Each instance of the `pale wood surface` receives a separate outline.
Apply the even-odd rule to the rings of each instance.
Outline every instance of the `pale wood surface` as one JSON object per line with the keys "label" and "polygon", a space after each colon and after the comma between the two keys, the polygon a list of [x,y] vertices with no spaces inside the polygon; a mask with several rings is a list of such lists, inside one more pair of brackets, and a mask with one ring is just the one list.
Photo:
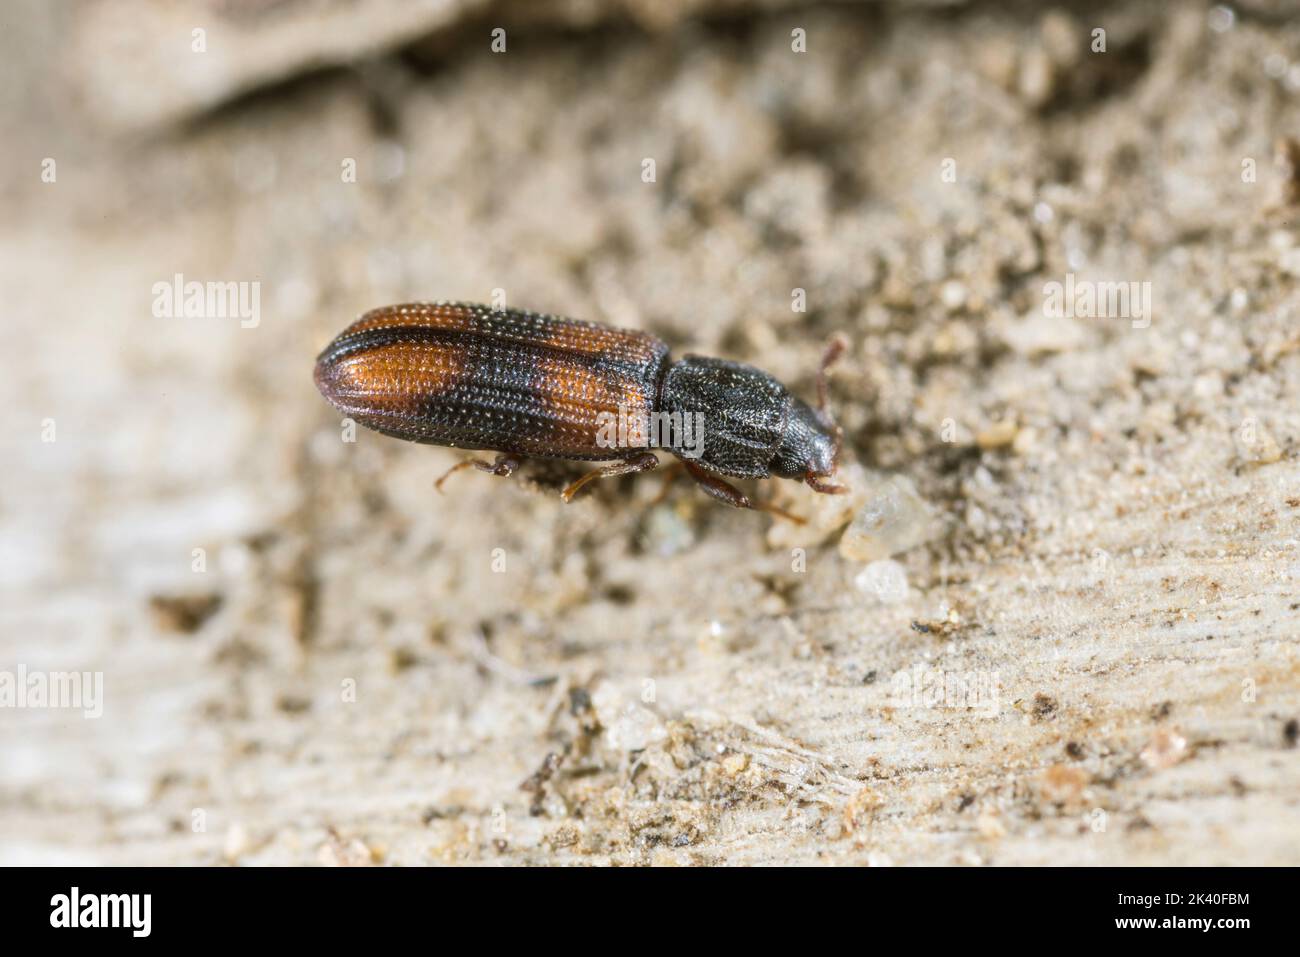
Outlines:
{"label": "pale wood surface", "polygon": [[[993,4],[956,21],[887,8],[868,23],[843,10],[762,14],[750,37],[518,34],[504,60],[475,38],[444,38],[446,69],[379,84],[334,74],[142,140],[99,136],[77,125],[74,99],[45,111],[41,55],[5,59],[33,92],[6,112],[24,133],[7,152],[0,258],[4,318],[1,668],[102,670],[105,716],[0,710],[0,862],[205,863],[1300,863],[1299,701],[1300,249],[1272,145],[1300,116],[1263,65],[1291,28],[1238,24],[1221,34],[1191,5],[1107,15],[1111,60],[1087,60],[1088,20],[1002,15]],[[412,298],[487,299],[500,286],[513,304],[650,329],[685,349],[751,360],[806,391],[825,336],[842,328],[853,345],[833,389],[855,458],[909,478],[942,521],[940,535],[900,556],[909,593],[889,602],[854,584],[864,566],[815,543],[798,572],[788,531],[716,505],[678,481],[662,505],[654,475],[611,484],[566,508],[550,475],[509,483],[463,472],[437,497],[431,483],[457,456],[364,433],[347,445],[309,376],[315,351],[365,307]],[[1152,323],[1043,317],[1043,288],[1067,273],[1153,283]],[[152,285],[178,273],[200,280],[261,281],[260,324],[152,316]],[[997,689],[984,710],[899,698],[898,674],[920,670]],[[176,622],[178,596],[220,605],[192,632]],[[398,119],[391,140],[373,124],[366,97],[378,96]],[[53,51],[51,34],[34,24],[25,46]],[[803,25],[811,50],[792,55],[789,30]],[[39,182],[44,156],[58,158],[57,184]],[[657,157],[658,182],[641,182],[642,158]],[[809,312],[790,312],[794,287],[808,290]],[[358,158],[358,183],[339,180],[346,157]],[[823,505],[795,489],[791,508]]]}

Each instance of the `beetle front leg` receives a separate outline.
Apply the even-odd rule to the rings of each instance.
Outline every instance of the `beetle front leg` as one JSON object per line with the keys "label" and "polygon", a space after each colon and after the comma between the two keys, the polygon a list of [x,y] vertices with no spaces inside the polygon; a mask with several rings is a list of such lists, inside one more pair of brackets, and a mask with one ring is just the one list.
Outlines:
{"label": "beetle front leg", "polygon": [[746,495],[729,483],[719,477],[688,461],[682,462],[686,470],[704,492],[712,497],[733,507],[751,509],[755,507]]}
{"label": "beetle front leg", "polygon": [[587,473],[573,482],[562,491],[561,496],[566,503],[571,501],[574,495],[585,485],[593,479],[619,476],[651,470],[659,466],[659,459],[651,452],[646,451],[633,454],[621,462],[600,468]]}
{"label": "beetle front leg", "polygon": [[810,471],[805,476],[804,480],[807,485],[815,491],[824,494],[832,494],[836,495],[848,493],[849,489],[846,486],[823,482],[821,477]]}
{"label": "beetle front leg", "polygon": [[738,489],[721,478],[690,462],[683,461],[686,470],[705,493],[716,499],[734,507],[765,511],[800,525],[805,524],[805,520],[769,503],[754,503]]}

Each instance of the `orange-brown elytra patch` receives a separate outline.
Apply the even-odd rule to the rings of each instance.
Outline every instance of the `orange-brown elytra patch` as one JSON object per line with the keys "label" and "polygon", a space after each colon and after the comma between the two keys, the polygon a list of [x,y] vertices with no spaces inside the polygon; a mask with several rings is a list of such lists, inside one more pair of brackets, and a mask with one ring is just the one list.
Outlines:
{"label": "orange-brown elytra patch", "polygon": [[649,334],[635,331],[605,328],[591,324],[569,320],[555,323],[544,343],[559,350],[597,356],[611,363],[643,363],[665,349],[662,342]]}
{"label": "orange-brown elytra patch", "polygon": [[475,324],[474,312],[470,309],[458,304],[413,303],[370,310],[345,330],[340,337],[379,329],[414,328],[444,329],[454,331],[473,331]]}
{"label": "orange-brown elytra patch", "polygon": [[608,328],[592,323],[541,314],[495,311],[486,307],[457,303],[413,303],[372,309],[346,329],[336,342],[361,334],[381,330],[422,329],[469,333],[486,341],[546,347],[558,353],[597,357],[612,365],[642,366],[667,352],[663,343],[649,333]]}
{"label": "orange-brown elytra patch", "polygon": [[644,332],[606,328],[592,323],[541,314],[495,311],[487,307],[458,303],[410,303],[374,309],[366,313],[343,332],[340,337],[379,329],[418,328],[468,332],[503,341],[548,345],[562,351],[606,356],[615,360],[637,362],[653,354],[663,346],[656,338]]}
{"label": "orange-brown elytra patch", "polygon": [[563,409],[569,422],[568,437],[576,437],[588,452],[609,450],[597,443],[605,415],[624,418],[631,426],[644,421],[653,408],[655,381],[647,372],[657,372],[667,354],[667,348],[660,340],[646,333],[615,329],[570,320],[553,324],[544,343],[556,351],[558,357],[539,361],[538,389],[558,408]]}
{"label": "orange-brown elytra patch", "polygon": [[570,453],[589,455],[610,454],[614,451],[598,442],[607,415],[617,424],[620,413],[632,421],[643,419],[650,411],[651,395],[647,384],[614,371],[618,367],[611,367],[599,362],[590,363],[550,354],[542,354],[535,359],[532,383],[537,398],[554,411],[555,417],[545,430],[545,441]]}
{"label": "orange-brown elytra patch", "polygon": [[460,381],[464,368],[464,349],[454,344],[416,341],[396,341],[369,347],[361,346],[338,359],[323,358],[317,367],[316,382],[321,389],[341,411],[359,415],[382,414],[415,414],[423,401],[448,391]]}

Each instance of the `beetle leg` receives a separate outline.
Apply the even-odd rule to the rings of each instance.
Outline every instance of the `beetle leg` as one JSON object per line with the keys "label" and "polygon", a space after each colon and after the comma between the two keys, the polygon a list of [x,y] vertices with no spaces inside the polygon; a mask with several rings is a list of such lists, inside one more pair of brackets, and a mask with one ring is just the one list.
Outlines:
{"label": "beetle leg", "polygon": [[518,455],[511,453],[500,453],[491,464],[476,460],[472,460],[475,467],[479,470],[501,477],[509,477],[521,466],[523,459]]}
{"label": "beetle leg", "polygon": [[688,462],[683,462],[685,469],[705,493],[716,499],[734,507],[751,509],[755,507],[746,495],[726,481],[700,467]]}
{"label": "beetle leg", "polygon": [[805,476],[804,480],[807,485],[816,491],[823,494],[846,494],[849,490],[846,486],[826,483],[822,481],[820,477],[809,471]]}
{"label": "beetle leg", "polygon": [[684,467],[680,461],[675,461],[665,468],[662,473],[663,478],[660,490],[653,500],[649,504],[650,508],[659,505],[666,499],[671,488],[676,479],[681,475]]}
{"label": "beetle leg", "polygon": [[739,490],[721,478],[689,462],[682,462],[687,471],[705,493],[716,499],[734,507],[765,511],[797,524],[805,524],[805,520],[770,503],[754,503]]}
{"label": "beetle leg", "polygon": [[451,475],[471,466],[479,470],[501,477],[509,477],[522,463],[522,458],[512,453],[502,453],[497,455],[496,459],[491,463],[478,459],[471,458],[458,463],[446,471],[435,483],[435,487],[441,494],[443,484]]}
{"label": "beetle leg", "polygon": [[799,516],[789,512],[769,502],[759,502],[754,507],[758,510],[764,511],[797,525],[803,525],[807,524],[807,520]]}
{"label": "beetle leg", "polygon": [[633,454],[621,462],[590,471],[573,482],[562,491],[561,496],[566,503],[572,499],[576,492],[589,482],[597,478],[611,477],[651,470],[659,466],[659,459],[651,452],[646,451]]}

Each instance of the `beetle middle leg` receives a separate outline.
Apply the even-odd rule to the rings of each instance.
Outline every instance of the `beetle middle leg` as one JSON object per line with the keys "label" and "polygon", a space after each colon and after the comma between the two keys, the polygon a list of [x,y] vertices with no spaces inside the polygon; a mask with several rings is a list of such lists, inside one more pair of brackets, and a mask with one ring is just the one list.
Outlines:
{"label": "beetle middle leg", "polygon": [[658,493],[649,503],[650,508],[659,505],[666,499],[674,483],[684,470],[683,464],[679,461],[673,461],[661,473],[663,478],[661,487]]}
{"label": "beetle middle leg", "polygon": [[629,456],[621,462],[590,471],[573,482],[562,491],[561,496],[566,503],[587,483],[598,478],[612,477],[651,470],[659,466],[659,460],[652,452],[644,451]]}
{"label": "beetle middle leg", "polygon": [[435,488],[441,493],[443,484],[451,475],[466,468],[473,467],[481,471],[502,477],[507,477],[513,474],[523,462],[522,457],[512,453],[499,453],[492,464],[480,459],[472,458],[458,463],[446,471],[435,483]]}

